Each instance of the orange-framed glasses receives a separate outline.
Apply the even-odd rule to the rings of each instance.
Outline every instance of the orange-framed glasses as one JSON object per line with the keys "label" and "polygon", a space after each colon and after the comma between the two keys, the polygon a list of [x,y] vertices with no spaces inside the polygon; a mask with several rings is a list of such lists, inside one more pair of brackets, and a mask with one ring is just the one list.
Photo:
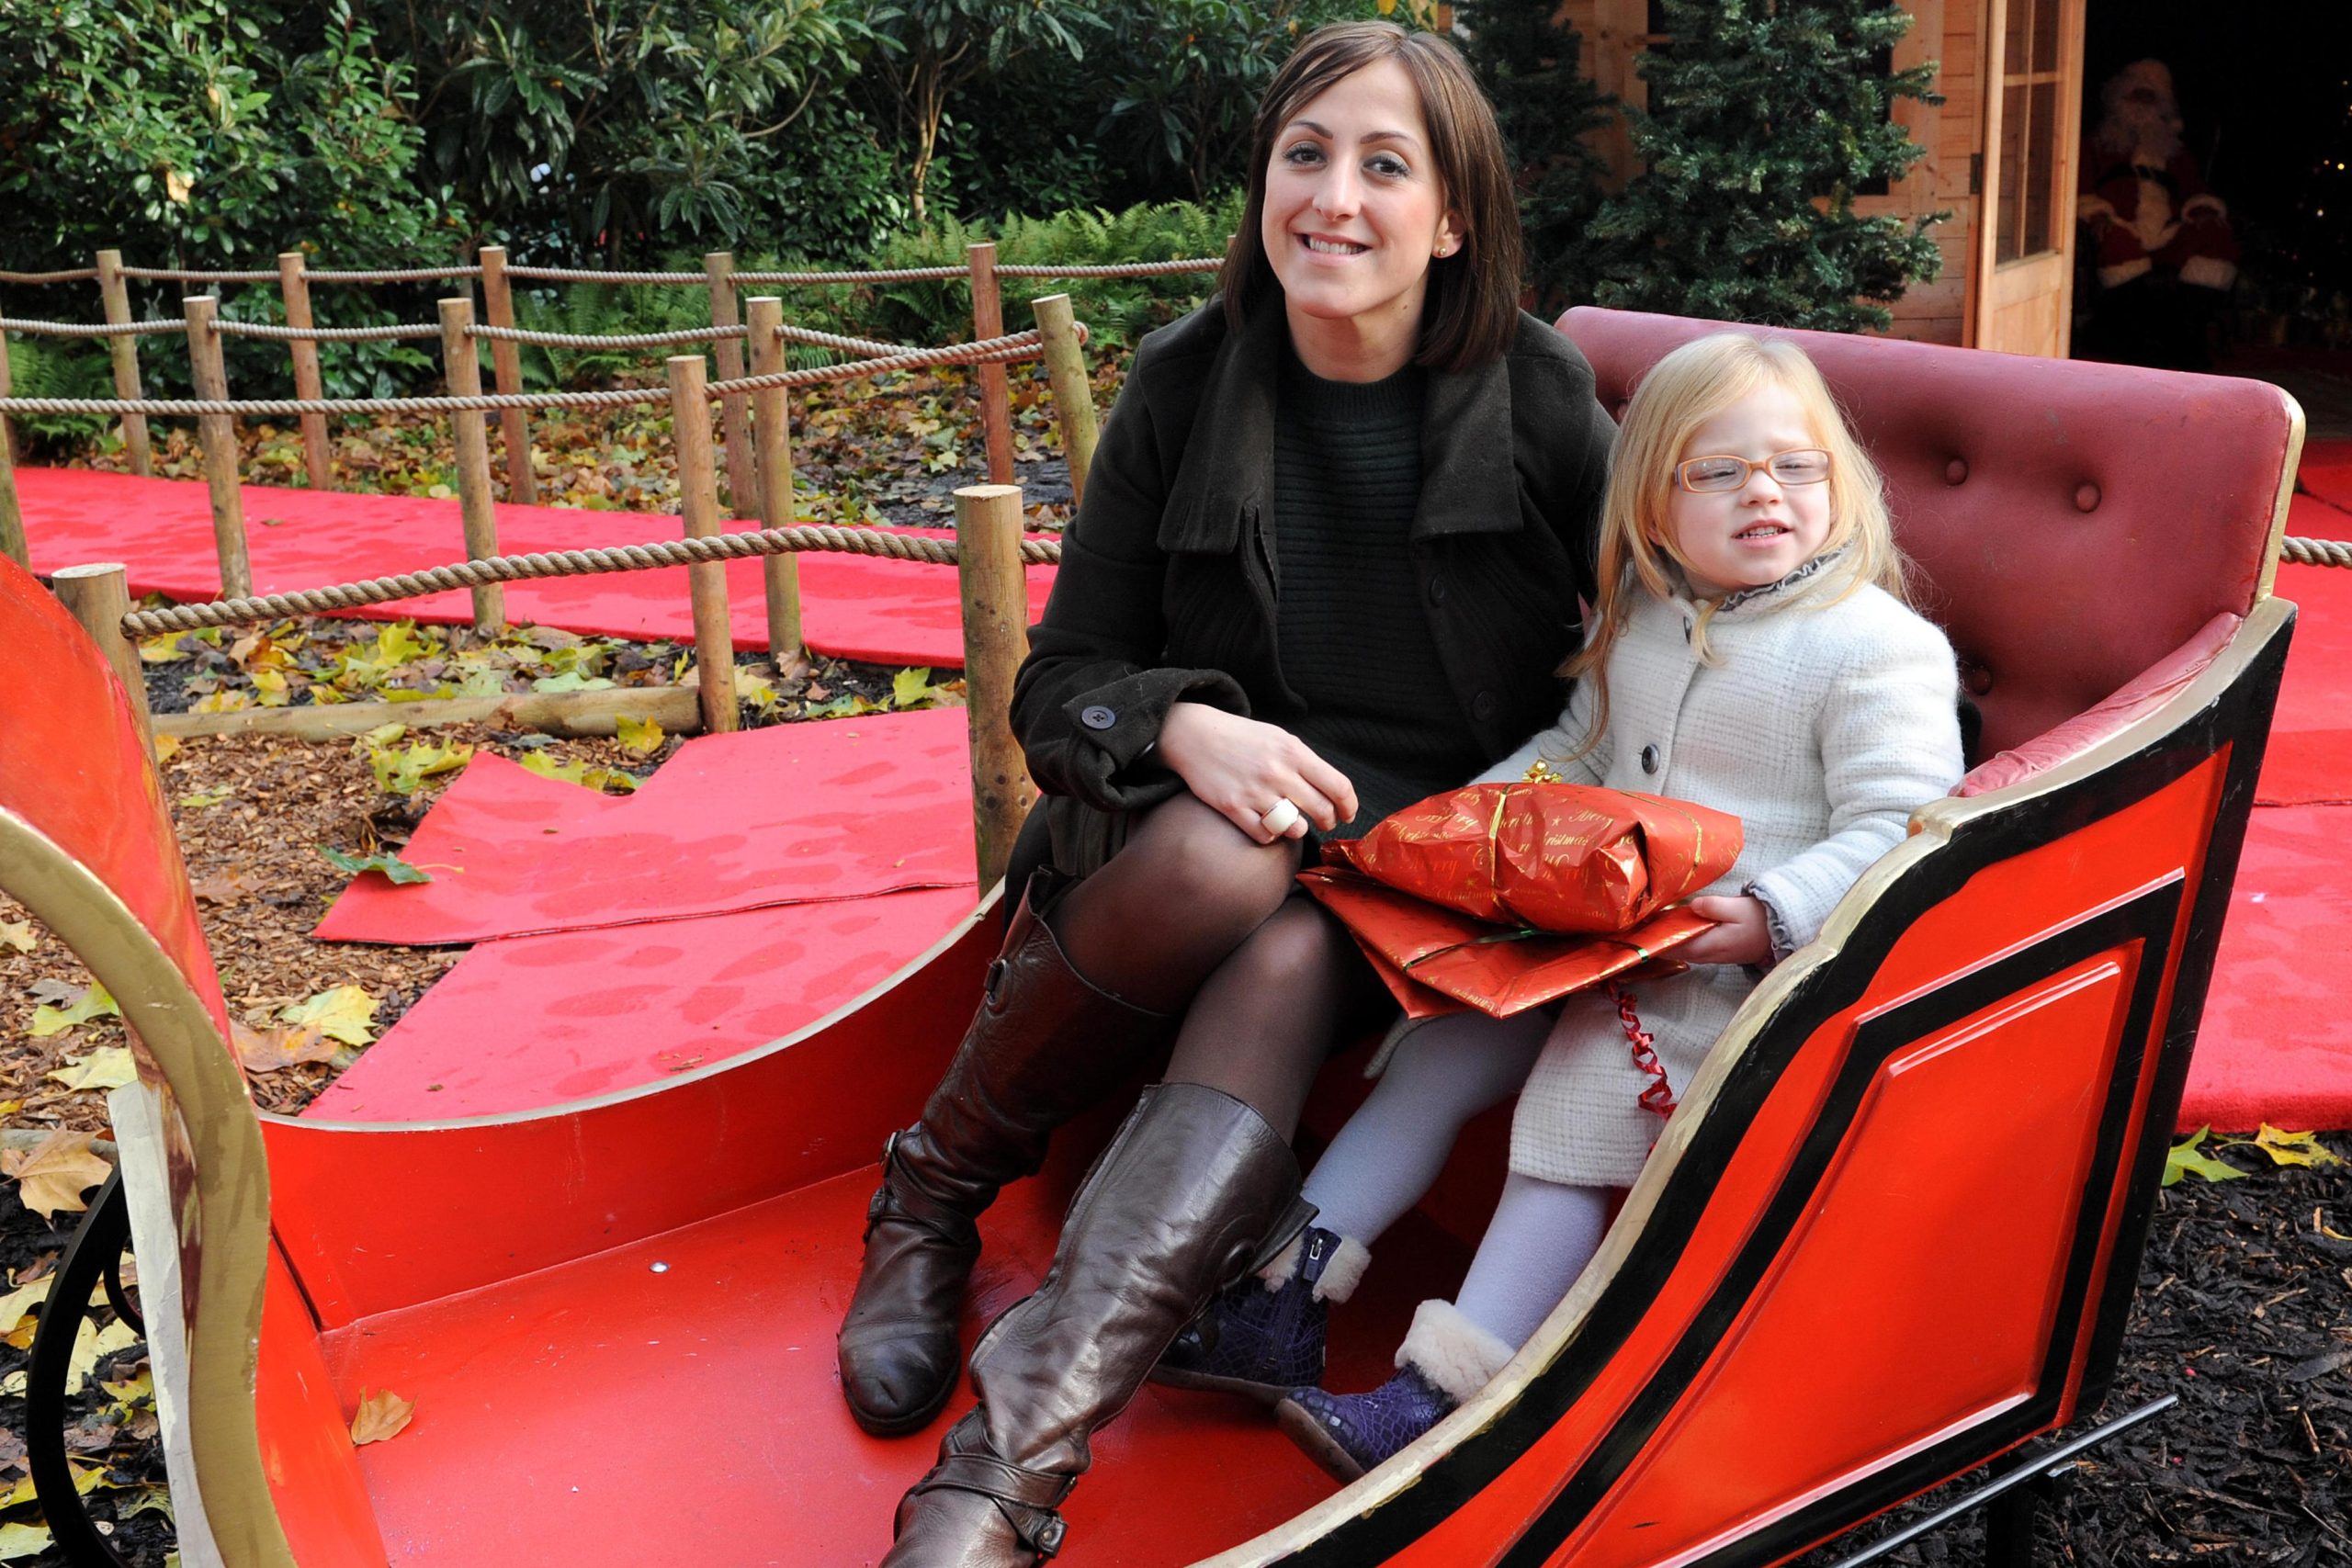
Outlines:
{"label": "orange-framed glasses", "polygon": [[1756,468],[1762,468],[1782,485],[1808,485],[1827,480],[1833,464],[1828,451],[1808,447],[1777,453],[1759,463],[1735,456],[1703,456],[1681,461],[1676,468],[1677,483],[1684,490],[1699,493],[1731,491],[1744,487]]}

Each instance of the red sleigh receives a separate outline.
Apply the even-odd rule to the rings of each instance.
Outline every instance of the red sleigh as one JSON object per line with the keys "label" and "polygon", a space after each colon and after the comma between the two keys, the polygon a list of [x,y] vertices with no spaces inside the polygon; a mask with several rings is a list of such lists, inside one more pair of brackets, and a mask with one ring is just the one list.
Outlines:
{"label": "red sleigh", "polygon": [[[1768,1564],[2101,1409],[2205,993],[2295,611],[2269,592],[2301,418],[2268,386],[1868,340],[1804,336],[1893,486],[1894,510],[1984,716],[1978,770],[1847,897],[1821,938],[1768,977],[1693,1081],[1592,1269],[1498,1380],[1417,1445],[1339,1494],[1255,1410],[1154,1389],[1097,1442],[1099,1464],[1069,1505],[1069,1563]],[[604,1098],[450,1123],[347,1124],[258,1117],[247,1099],[164,801],[105,663],[31,578],[0,565],[0,883],[85,957],[134,1026],[142,1084],[121,1103],[126,1168],[152,1344],[165,1384],[183,1561],[240,1564],[862,1563],[880,1555],[896,1497],[930,1462],[935,1434],[879,1442],[854,1429],[835,1388],[831,1349],[883,1135],[911,1119],[963,1026],[1001,929],[995,901],[848,1009],[748,1055]],[[1489,1118],[1334,1325],[1338,1382],[1366,1385],[1414,1300],[1450,1292],[1500,1176],[1500,1122]],[[1086,1123],[989,1214],[971,1324],[1027,1291],[1048,1258],[1063,1204],[1104,1127]],[[1582,310],[1563,319],[1615,403],[1645,366],[1708,324]],[[346,1428],[365,1388],[415,1399],[419,1418],[396,1439],[355,1450]],[[1327,1072],[1309,1130],[1328,1135],[1363,1086],[1346,1062]],[[68,1265],[84,1298],[104,1268],[101,1244]],[[1996,1472],[2000,1486],[2046,1471],[2049,1453]]]}

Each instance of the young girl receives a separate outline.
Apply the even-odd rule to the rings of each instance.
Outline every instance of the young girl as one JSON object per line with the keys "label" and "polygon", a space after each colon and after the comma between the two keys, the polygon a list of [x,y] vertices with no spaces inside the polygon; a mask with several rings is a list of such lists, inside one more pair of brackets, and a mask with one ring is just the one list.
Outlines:
{"label": "young girl", "polygon": [[[1940,631],[1909,609],[1877,472],[1845,426],[1819,372],[1793,344],[1725,333],[1692,342],[1661,359],[1639,386],[1618,437],[1600,527],[1600,597],[1587,645],[1563,671],[1577,681],[1563,717],[1476,782],[1544,777],[1690,799],[1741,817],[1745,844],[1735,868],[1690,906],[1718,924],[1679,950],[1688,973],[1638,987],[1638,1012],[1673,1095],[1686,1088],[1761,971],[1812,939],[1860,872],[1904,838],[1910,811],[1950,789],[1962,773],[1954,656]],[[1379,1086],[1327,1151],[1304,1190],[1319,1212],[1313,1226],[1261,1276],[1222,1297],[1162,1360],[1161,1381],[1273,1396],[1321,1376],[1325,1303],[1348,1297],[1369,1259],[1368,1246],[1426,1192],[1467,1120],[1518,1092],[1507,1187],[1456,1301],[1423,1303],[1382,1389],[1348,1396],[1301,1386],[1280,1405],[1284,1427],[1341,1479],[1352,1479],[1422,1434],[1490,1380],[1557,1303],[1600,1245],[1612,1191],[1633,1182],[1663,1125],[1655,1072],[1636,1063],[1613,998],[1590,991],[1567,998],[1555,1022],[1538,1010],[1508,1021],[1461,1013],[1423,1025],[1394,1050]]]}

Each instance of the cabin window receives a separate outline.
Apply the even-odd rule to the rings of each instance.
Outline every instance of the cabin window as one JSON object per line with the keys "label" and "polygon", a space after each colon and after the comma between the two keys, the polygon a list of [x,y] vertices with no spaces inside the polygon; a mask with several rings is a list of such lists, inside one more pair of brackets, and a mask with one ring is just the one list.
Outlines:
{"label": "cabin window", "polygon": [[2061,112],[2060,27],[2063,0],[2008,0],[2003,53],[2001,128],[1996,263],[2005,263],[2055,250],[2053,186],[2058,161],[2057,132]]}

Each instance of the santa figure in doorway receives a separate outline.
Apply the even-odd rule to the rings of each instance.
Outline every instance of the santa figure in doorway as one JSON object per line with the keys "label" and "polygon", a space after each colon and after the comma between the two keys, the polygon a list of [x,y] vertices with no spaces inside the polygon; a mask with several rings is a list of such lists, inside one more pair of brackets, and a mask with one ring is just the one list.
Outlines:
{"label": "santa figure in doorway", "polygon": [[2103,118],[2085,141],[2078,217],[2092,231],[2100,292],[2096,309],[2114,356],[2155,363],[2197,364],[2203,360],[2202,325],[2236,279],[2239,252],[2223,203],[2206,188],[2196,159],[2183,142],[2182,121],[2168,67],[2150,58],[2123,67],[2102,89]]}

